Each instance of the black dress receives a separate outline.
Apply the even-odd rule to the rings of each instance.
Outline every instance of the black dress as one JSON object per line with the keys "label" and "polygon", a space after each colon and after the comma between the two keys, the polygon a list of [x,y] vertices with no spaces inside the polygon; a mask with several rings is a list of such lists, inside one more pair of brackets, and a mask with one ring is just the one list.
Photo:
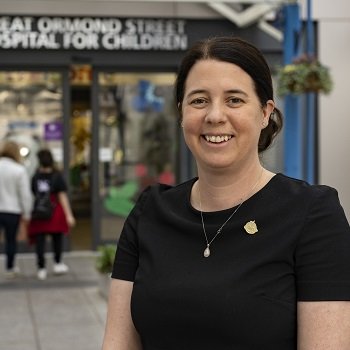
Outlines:
{"label": "black dress", "polygon": [[[212,243],[210,257],[206,258],[202,254],[206,246],[199,212],[190,205],[190,192],[195,179],[174,187],[158,185],[149,188],[143,193],[126,221],[119,241],[112,278],[134,281],[131,307],[133,322],[141,337],[144,350],[296,350],[296,301],[350,300],[350,228],[338,199],[336,190],[327,186],[311,186],[304,182],[277,173],[267,185],[244,203]],[[203,213],[209,241],[234,208],[222,211]],[[254,221],[258,230],[255,234],[248,234],[244,227],[248,221]]]}

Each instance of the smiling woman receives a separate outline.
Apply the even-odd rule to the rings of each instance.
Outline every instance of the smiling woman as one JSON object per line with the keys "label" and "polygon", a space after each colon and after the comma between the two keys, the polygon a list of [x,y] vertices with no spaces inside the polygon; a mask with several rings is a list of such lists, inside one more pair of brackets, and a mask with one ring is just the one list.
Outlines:
{"label": "smiling woman", "polygon": [[[230,63],[214,59],[198,60],[188,75],[184,91],[184,98],[182,104],[182,121],[184,136],[187,144],[196,159],[200,178],[203,170],[203,166],[212,167],[213,171],[231,166],[242,171],[247,171],[252,168],[259,168],[259,162],[257,149],[261,130],[268,124],[269,118],[275,106],[273,100],[260,101],[256,94],[252,78],[242,69],[238,66]],[[220,145],[220,154],[216,149]]]}
{"label": "smiling woman", "polygon": [[264,58],[257,48],[236,37],[218,37],[199,42],[188,51],[180,64],[175,89],[184,138],[196,161],[199,176],[176,186],[154,185],[144,190],[126,221],[120,237],[112,274],[108,314],[103,349],[184,350],[200,349],[241,350],[301,350],[350,349],[350,302],[350,229],[335,190],[327,186],[317,186],[279,174],[275,174],[261,166],[259,154],[268,148],[282,127],[282,114],[275,105],[270,70]]}

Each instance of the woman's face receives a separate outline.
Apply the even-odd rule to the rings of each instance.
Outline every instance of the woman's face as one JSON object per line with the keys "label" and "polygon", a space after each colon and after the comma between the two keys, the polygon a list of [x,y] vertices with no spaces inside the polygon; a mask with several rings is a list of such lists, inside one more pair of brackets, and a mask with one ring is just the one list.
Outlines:
{"label": "woman's face", "polygon": [[248,166],[254,162],[258,161],[258,143],[262,127],[267,125],[269,117],[274,107],[273,101],[269,100],[263,108],[254,89],[254,83],[251,77],[238,66],[230,63],[210,59],[198,61],[190,71],[185,84],[184,99],[182,105],[182,124],[185,141],[196,159],[199,169],[220,169],[242,167]]}

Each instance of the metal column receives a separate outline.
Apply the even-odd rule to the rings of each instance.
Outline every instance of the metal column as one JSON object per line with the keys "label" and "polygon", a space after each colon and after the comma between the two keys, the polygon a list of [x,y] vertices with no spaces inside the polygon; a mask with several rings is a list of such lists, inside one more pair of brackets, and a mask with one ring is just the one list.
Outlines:
{"label": "metal column", "polygon": [[[301,107],[301,102],[300,97],[293,95],[287,95],[284,100],[285,104],[284,114],[285,116],[284,139],[284,171],[286,175],[301,179],[303,178],[303,131]],[[299,55],[300,51],[299,35],[301,26],[299,12],[299,4],[286,4],[283,10],[284,12],[284,64],[289,64]]]}
{"label": "metal column", "polygon": [[[316,179],[316,131],[316,115],[315,111],[316,97],[316,93],[306,93],[306,143],[305,164],[306,162],[305,171],[305,179],[310,183],[315,183]],[[311,0],[307,0],[307,17],[306,40],[306,52],[309,57],[311,57],[315,54],[314,45],[314,36],[311,9]]]}

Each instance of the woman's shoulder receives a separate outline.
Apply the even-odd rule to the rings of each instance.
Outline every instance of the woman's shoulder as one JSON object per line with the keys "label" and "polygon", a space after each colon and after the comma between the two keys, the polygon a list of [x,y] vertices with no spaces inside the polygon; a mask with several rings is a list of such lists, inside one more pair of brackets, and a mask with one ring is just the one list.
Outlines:
{"label": "woman's shoulder", "polygon": [[276,189],[283,190],[286,194],[293,195],[297,195],[314,196],[319,197],[317,196],[332,195],[337,194],[337,190],[331,186],[320,184],[310,184],[309,182],[288,176],[281,173],[279,173],[274,176],[273,181]]}
{"label": "woman's shoulder", "polygon": [[318,184],[311,184],[306,181],[294,178],[282,174],[278,174],[273,177],[264,193],[266,195],[259,197],[264,199],[263,205],[265,212],[268,210],[276,217],[287,222],[292,228],[303,227],[303,230],[295,231],[308,235],[313,230],[323,230],[327,231],[329,227],[338,225],[343,229],[348,230],[348,226],[342,205],[339,199],[337,190],[330,186]]}
{"label": "woman's shoulder", "polygon": [[20,173],[22,173],[27,171],[25,166],[21,163],[18,162],[11,158],[6,157],[2,157],[0,158],[1,170],[4,171],[16,171]]}
{"label": "woman's shoulder", "polygon": [[54,178],[55,178],[55,177],[60,179],[63,178],[64,178],[62,171],[56,169],[52,169],[54,170],[51,173],[51,177]]}
{"label": "woman's shoulder", "polygon": [[193,183],[197,180],[194,178],[178,184],[172,185],[161,183],[156,183],[149,186],[142,191],[138,199],[138,204],[142,206],[149,201],[153,202],[153,204],[157,204],[161,207],[166,207],[169,205],[177,205],[182,202],[186,202],[187,197],[188,199]]}
{"label": "woman's shoulder", "polygon": [[193,178],[188,180],[174,185],[170,185],[161,183],[157,183],[150,186],[146,189],[146,192],[152,193],[154,195],[165,197],[170,196],[174,196],[186,194],[191,190],[193,184],[196,180],[198,178]]}
{"label": "woman's shoulder", "polygon": [[306,181],[294,178],[282,174],[278,174],[271,180],[270,193],[270,199],[273,198],[280,208],[284,205],[287,207],[293,206],[295,212],[299,212],[301,216],[303,212],[305,214],[315,211],[322,211],[327,212],[331,210],[339,209],[341,206],[339,199],[337,190],[331,186],[320,184],[311,184]]}

